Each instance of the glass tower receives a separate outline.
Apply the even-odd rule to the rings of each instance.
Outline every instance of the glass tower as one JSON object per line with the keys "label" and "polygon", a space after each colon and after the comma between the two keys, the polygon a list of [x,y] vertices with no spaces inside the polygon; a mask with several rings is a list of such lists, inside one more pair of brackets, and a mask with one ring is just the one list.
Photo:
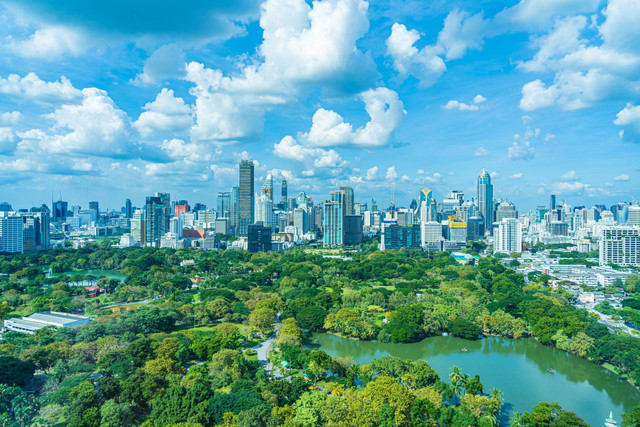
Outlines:
{"label": "glass tower", "polygon": [[477,185],[478,189],[477,191],[478,195],[478,209],[484,220],[484,230],[487,231],[487,230],[491,231],[493,222],[493,186],[491,182],[491,177],[487,170],[483,168],[478,177]]}
{"label": "glass tower", "polygon": [[254,222],[254,212],[255,208],[254,191],[254,163],[250,160],[241,160],[239,167],[238,205],[238,234],[241,236],[247,236],[248,225]]}

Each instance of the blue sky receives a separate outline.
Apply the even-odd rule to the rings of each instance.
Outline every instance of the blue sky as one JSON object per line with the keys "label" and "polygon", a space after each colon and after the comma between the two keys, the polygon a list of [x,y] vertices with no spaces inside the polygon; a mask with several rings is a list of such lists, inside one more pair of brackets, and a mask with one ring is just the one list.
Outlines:
{"label": "blue sky", "polygon": [[368,3],[362,0],[284,0],[217,2],[194,0],[190,2],[154,1],[0,0],[0,187],[0,198],[22,208],[50,201],[52,192],[75,204],[87,205],[89,200],[101,200],[101,208],[119,208],[127,197],[140,206],[146,194],[167,190],[174,198],[215,205],[216,195],[237,183],[237,161],[249,157],[257,161],[256,186],[271,172],[276,180],[288,178],[290,193],[303,190],[321,202],[335,186],[352,185],[361,202],[374,198],[383,206],[390,196],[390,183],[395,183],[396,204],[407,205],[423,186],[430,186],[439,200],[456,188],[474,198],[477,173],[484,167],[493,172],[496,197],[507,198],[524,211],[547,202],[550,192],[574,205],[630,201],[640,193],[640,7],[638,0],[398,1]]}

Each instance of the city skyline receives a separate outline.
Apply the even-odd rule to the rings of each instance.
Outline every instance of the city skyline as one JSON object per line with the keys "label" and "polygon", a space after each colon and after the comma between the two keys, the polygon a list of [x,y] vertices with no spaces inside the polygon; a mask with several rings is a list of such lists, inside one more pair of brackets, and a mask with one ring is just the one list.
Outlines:
{"label": "city skyline", "polygon": [[422,187],[430,187],[439,201],[453,189],[474,195],[477,175],[484,167],[491,172],[495,198],[507,198],[525,212],[547,202],[551,193],[573,205],[607,204],[637,199],[640,189],[637,161],[640,157],[639,54],[635,45],[640,5],[623,0],[548,3],[537,0],[484,3],[461,2],[424,6],[422,2],[400,1],[383,5],[356,0],[237,2],[228,7],[200,5],[191,8],[158,2],[156,24],[134,22],[114,4],[108,13],[94,14],[74,2],[51,9],[41,2],[9,1],[0,4],[3,61],[0,75],[0,199],[26,208],[62,198],[76,205],[99,199],[102,209],[118,209],[128,197],[140,206],[148,194],[167,192],[177,198],[215,206],[217,193],[237,185],[238,162],[249,157],[256,160],[255,183],[260,186],[270,172],[277,184],[285,177],[293,195],[302,189],[319,202],[326,199],[328,191],[351,185],[358,201],[376,200],[384,207],[393,181],[398,204],[408,206]]}

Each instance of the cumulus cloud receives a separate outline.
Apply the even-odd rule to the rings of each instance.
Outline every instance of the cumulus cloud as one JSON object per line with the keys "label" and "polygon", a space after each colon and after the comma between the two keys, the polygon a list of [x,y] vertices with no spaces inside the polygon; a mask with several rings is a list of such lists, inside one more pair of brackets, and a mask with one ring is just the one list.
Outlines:
{"label": "cumulus cloud", "polygon": [[65,54],[76,56],[86,51],[89,45],[89,41],[85,34],[77,29],[57,25],[37,29],[28,37],[24,39],[12,39],[8,44],[9,49],[15,54],[27,58],[41,58],[51,60],[56,59]]}
{"label": "cumulus cloud", "polygon": [[166,152],[171,159],[187,161],[192,163],[205,162],[209,162],[215,159],[215,153],[210,146],[205,146],[194,143],[188,143],[180,139],[172,139],[170,140],[164,140],[161,146],[161,149]]}
{"label": "cumulus cloud", "polygon": [[577,174],[575,170],[572,170],[568,171],[561,176],[561,179],[565,181],[576,181],[580,180],[580,178]]}
{"label": "cumulus cloud", "polygon": [[523,177],[523,173],[521,172],[517,173],[515,173],[510,176],[510,179],[522,179]]}
{"label": "cumulus cloud", "polygon": [[395,166],[390,166],[392,167],[388,167],[386,172],[385,179],[388,181],[393,181],[397,179],[398,178],[398,174],[396,170]]}
{"label": "cumulus cloud", "polygon": [[82,92],[74,87],[66,77],[62,76],[59,81],[47,82],[40,79],[35,73],[32,72],[23,77],[16,74],[11,74],[5,79],[0,77],[0,93],[7,95],[20,100],[26,100],[44,102],[69,101],[77,99],[82,96]]}
{"label": "cumulus cloud", "polygon": [[378,170],[379,170],[377,166],[370,167],[372,168],[367,169],[366,176],[366,180],[370,181],[375,179],[377,178]]}
{"label": "cumulus cloud", "polygon": [[508,155],[510,159],[515,160],[528,160],[533,158],[535,153],[535,149],[531,146],[530,141],[524,140],[522,141],[514,141],[511,147],[508,148]]}
{"label": "cumulus cloud", "polygon": [[352,125],[344,120],[338,113],[330,110],[318,109],[313,117],[311,131],[299,135],[299,139],[307,145],[323,147],[338,146],[348,146],[377,147],[388,145],[392,140],[394,131],[406,114],[403,108],[403,104],[398,97],[397,93],[386,88],[378,88],[362,93],[361,97],[365,105],[365,109],[370,117],[370,121],[354,131]]}
{"label": "cumulus cloud", "polygon": [[15,124],[22,120],[24,118],[21,112],[17,111],[13,111],[11,112],[7,112],[0,114],[0,124]]}
{"label": "cumulus cloud", "polygon": [[81,104],[67,104],[63,105],[45,117],[54,121],[52,131],[56,134],[49,136],[38,135],[38,146],[47,152],[62,154],[81,154],[111,157],[128,157],[132,155],[134,150],[129,131],[130,124],[127,114],[117,107],[106,91],[94,88],[87,88],[82,90],[83,98]]}
{"label": "cumulus cloud", "polygon": [[16,146],[15,142],[16,138],[12,128],[8,127],[0,127],[0,154],[7,154],[14,151]]}
{"label": "cumulus cloud", "polygon": [[404,24],[395,23],[392,27],[392,33],[386,41],[387,53],[393,60],[393,66],[400,76],[405,77],[408,75],[413,75],[420,80],[421,86],[428,86],[434,83],[446,70],[446,66],[443,60],[439,55],[443,53],[443,49],[438,46],[426,46],[421,49],[416,48],[414,45],[420,38],[420,33],[416,30],[408,30]]}
{"label": "cumulus cloud", "polygon": [[169,79],[176,79],[184,77],[186,72],[185,67],[185,55],[183,50],[175,44],[168,44],[161,47],[154,51],[146,61],[142,72],[136,76],[134,83],[144,85],[160,83]]}
{"label": "cumulus cloud", "polygon": [[474,156],[479,157],[486,157],[489,153],[487,149],[483,146],[482,146],[478,148],[474,154]]}
{"label": "cumulus cloud", "polygon": [[348,162],[342,159],[340,155],[334,150],[325,150],[321,148],[311,148],[300,145],[292,136],[286,136],[278,143],[274,144],[274,148],[273,153],[280,158],[299,162],[304,164],[311,165],[315,168],[344,168],[348,166]]}
{"label": "cumulus cloud", "polygon": [[630,180],[630,176],[628,174],[624,174],[624,173],[614,177],[614,181],[623,182],[629,181]]}
{"label": "cumulus cloud", "polygon": [[465,11],[457,9],[448,14],[444,22],[444,26],[438,36],[438,45],[442,47],[447,60],[458,59],[462,57],[469,50],[476,50],[482,47],[484,38],[481,36],[486,32],[489,21],[483,19],[482,13],[472,15]]}
{"label": "cumulus cloud", "polygon": [[179,134],[188,130],[192,127],[193,123],[191,108],[185,104],[183,99],[174,96],[174,90],[163,88],[154,101],[146,104],[142,109],[147,110],[141,114],[134,125],[143,137],[148,137],[158,133],[169,132],[175,134]]}
{"label": "cumulus cloud", "polygon": [[618,135],[624,140],[631,142],[640,143],[640,106],[636,106],[629,104],[627,104],[624,109],[618,112],[614,121],[614,124],[622,128]]}
{"label": "cumulus cloud", "polygon": [[446,110],[473,111],[476,111],[480,109],[479,104],[486,101],[486,98],[479,94],[473,98],[473,104],[468,104],[454,100],[449,100],[442,108]]}

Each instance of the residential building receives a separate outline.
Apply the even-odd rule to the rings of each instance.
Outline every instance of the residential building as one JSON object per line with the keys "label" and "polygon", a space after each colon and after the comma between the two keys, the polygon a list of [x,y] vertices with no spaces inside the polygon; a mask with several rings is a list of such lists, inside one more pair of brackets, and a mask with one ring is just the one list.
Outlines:
{"label": "residential building", "polygon": [[599,245],[599,260],[601,266],[612,264],[623,266],[640,266],[640,228],[627,226],[606,226],[602,228]]}

